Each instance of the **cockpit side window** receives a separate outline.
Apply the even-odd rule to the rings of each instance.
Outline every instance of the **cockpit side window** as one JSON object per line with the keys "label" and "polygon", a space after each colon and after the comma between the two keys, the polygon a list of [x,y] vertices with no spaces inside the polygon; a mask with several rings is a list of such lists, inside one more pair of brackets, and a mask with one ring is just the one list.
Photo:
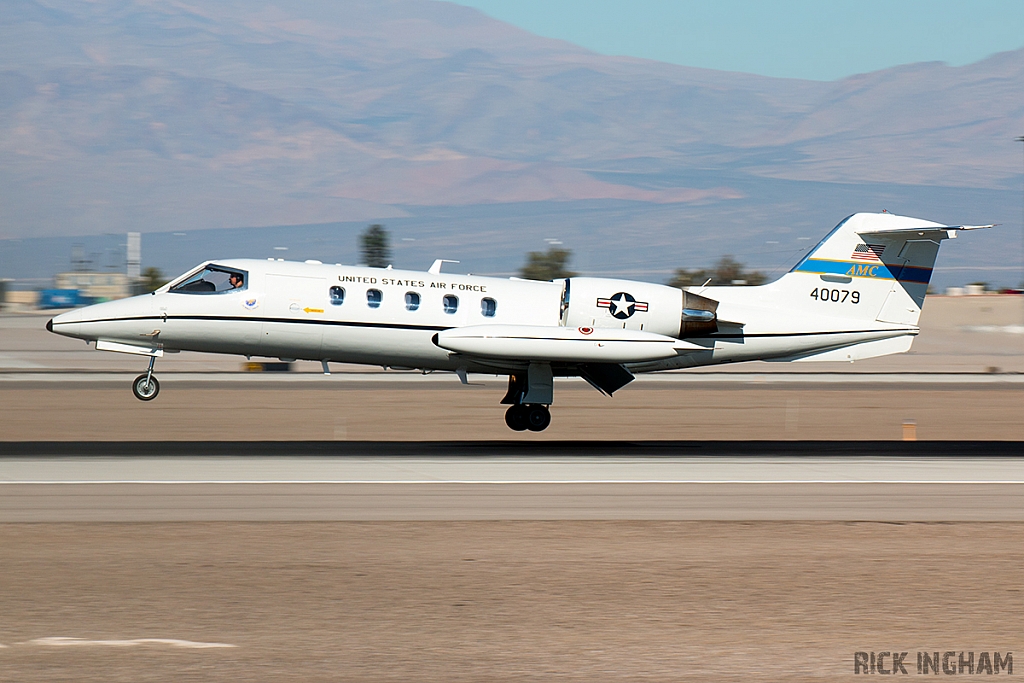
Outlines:
{"label": "cockpit side window", "polygon": [[173,293],[198,294],[216,294],[247,289],[248,281],[247,272],[214,265],[210,265],[186,280],[172,287],[169,291]]}

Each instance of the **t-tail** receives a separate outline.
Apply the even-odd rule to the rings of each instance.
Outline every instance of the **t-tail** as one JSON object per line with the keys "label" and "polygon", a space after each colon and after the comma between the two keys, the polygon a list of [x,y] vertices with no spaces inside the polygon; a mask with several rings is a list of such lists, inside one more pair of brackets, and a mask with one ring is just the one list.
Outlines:
{"label": "t-tail", "polygon": [[[719,316],[722,321],[735,320],[742,324],[743,335],[788,336],[794,344],[798,335],[808,336],[805,349],[777,360],[853,360],[909,350],[918,323],[941,242],[957,236],[958,232],[992,226],[949,226],[929,221],[890,214],[857,213],[842,221],[786,275],[762,287],[712,287],[699,293],[720,301]],[[835,352],[815,346],[810,337],[816,337],[822,344],[834,344]],[[774,317],[765,317],[764,309],[775,310]]]}
{"label": "t-tail", "polygon": [[827,314],[906,326],[917,326],[941,242],[957,236],[957,232],[993,226],[948,226],[929,221],[886,213],[859,213],[851,216],[840,223],[785,276],[776,283],[785,287],[797,283],[796,299],[803,299],[803,308],[823,312],[816,304],[833,303],[844,297],[843,290],[850,290],[847,300],[860,299],[855,305],[829,309]]}

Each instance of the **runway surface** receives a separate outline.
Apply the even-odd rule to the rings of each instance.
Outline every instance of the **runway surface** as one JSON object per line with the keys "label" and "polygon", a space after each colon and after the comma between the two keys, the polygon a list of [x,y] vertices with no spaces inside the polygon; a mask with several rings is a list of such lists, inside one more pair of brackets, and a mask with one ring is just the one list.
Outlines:
{"label": "runway surface", "polygon": [[879,524],[763,522],[514,521],[503,522],[0,524],[0,603],[4,607],[0,633],[0,679],[15,681],[358,681],[644,681],[803,682],[852,681],[855,651],[907,650],[910,675],[916,651],[1020,651],[1024,620],[1024,561],[1020,548],[1021,524]]}
{"label": "runway surface", "polygon": [[768,520],[913,521],[1024,521],[1024,458],[1020,444],[954,443],[935,444],[725,443],[662,442],[571,444],[498,443],[356,444],[312,443],[74,444],[5,444],[0,451],[0,521],[315,521],[554,520]]}
{"label": "runway surface", "polygon": [[[860,372],[856,373],[793,371],[737,371],[730,368],[730,372],[692,371],[638,375],[633,381],[633,389],[648,385],[732,385],[736,386],[776,384],[785,385],[832,385],[838,383],[856,385],[921,385],[957,388],[967,385],[988,386],[1008,385],[1017,386],[1024,384],[1024,373],[1011,372]],[[211,384],[216,385],[231,384],[245,386],[276,385],[317,386],[398,384],[421,386],[438,383],[455,387],[460,382],[454,372],[439,372],[426,374],[408,371],[334,372],[330,375],[308,372],[256,373],[241,373],[236,371],[198,372],[158,372],[160,382],[182,386]],[[45,371],[27,372],[0,372],[0,385],[35,385],[44,386],[92,384],[124,386],[145,370],[144,365],[132,372]],[[490,375],[470,375],[472,385],[503,387],[507,382],[507,378]],[[555,381],[557,387],[584,387],[583,379],[558,377]]]}
{"label": "runway surface", "polygon": [[940,651],[1019,652],[1024,623],[1024,556],[1020,549],[1024,504],[1024,448],[1018,442],[718,442],[678,441],[506,442],[0,442],[0,671],[17,681],[104,680],[328,681],[631,680],[851,681],[854,652],[873,650]]}
{"label": "runway surface", "polygon": [[793,377],[751,376],[748,381],[692,381],[681,376],[636,381],[609,399],[579,380],[558,383],[551,427],[542,433],[514,433],[504,424],[503,383],[492,380],[463,386],[453,377],[395,375],[396,380],[311,376],[303,380],[260,378],[234,374],[194,381],[165,378],[159,398],[147,403],[133,398],[128,381],[88,380],[0,381],[1,441],[304,441],[515,442],[659,440],[677,441],[830,440],[834,442],[900,440],[908,422],[921,440],[1024,440],[1024,383],[1008,381],[1017,376],[994,374],[927,383],[869,382],[822,379],[796,382]]}

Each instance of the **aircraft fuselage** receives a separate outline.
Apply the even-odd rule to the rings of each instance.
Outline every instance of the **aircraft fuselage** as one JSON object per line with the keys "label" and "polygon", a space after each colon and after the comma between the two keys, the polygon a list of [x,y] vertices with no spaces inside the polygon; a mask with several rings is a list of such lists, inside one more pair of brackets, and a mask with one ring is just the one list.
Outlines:
{"label": "aircraft fuselage", "polygon": [[580,376],[609,396],[640,373],[751,360],[790,361],[849,361],[907,351],[918,332],[917,323],[940,242],[973,226],[950,226],[888,214],[855,214],[838,225],[785,276],[763,286],[687,288],[608,278],[575,277],[547,282],[442,273],[438,265],[425,272],[277,260],[237,259],[207,262],[153,293],[91,306],[59,315],[46,325],[55,333],[95,342],[98,349],[150,356],[150,371],[136,379],[133,389],[141,400],[153,399],[160,388],[152,374],[154,358],[174,351],[194,351],[249,356],[375,365],[429,371],[481,372],[510,375],[508,426],[540,430],[547,426],[555,376]]}

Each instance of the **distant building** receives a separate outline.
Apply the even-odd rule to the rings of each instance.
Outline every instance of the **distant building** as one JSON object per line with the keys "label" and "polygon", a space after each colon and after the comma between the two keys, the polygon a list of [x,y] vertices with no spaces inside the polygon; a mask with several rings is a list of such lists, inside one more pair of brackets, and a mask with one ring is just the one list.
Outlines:
{"label": "distant building", "polygon": [[38,302],[39,296],[39,292],[34,290],[14,290],[8,289],[5,294],[4,302],[9,309],[16,310],[28,308],[35,308]]}
{"label": "distant building", "polygon": [[57,274],[54,279],[55,289],[77,289],[85,296],[101,300],[120,299],[131,295],[131,282],[125,273],[113,272],[68,272]]}
{"label": "distant building", "polygon": [[976,283],[958,287],[947,287],[945,291],[946,296],[974,296],[998,294],[998,291],[988,290],[987,285],[982,283]]}

